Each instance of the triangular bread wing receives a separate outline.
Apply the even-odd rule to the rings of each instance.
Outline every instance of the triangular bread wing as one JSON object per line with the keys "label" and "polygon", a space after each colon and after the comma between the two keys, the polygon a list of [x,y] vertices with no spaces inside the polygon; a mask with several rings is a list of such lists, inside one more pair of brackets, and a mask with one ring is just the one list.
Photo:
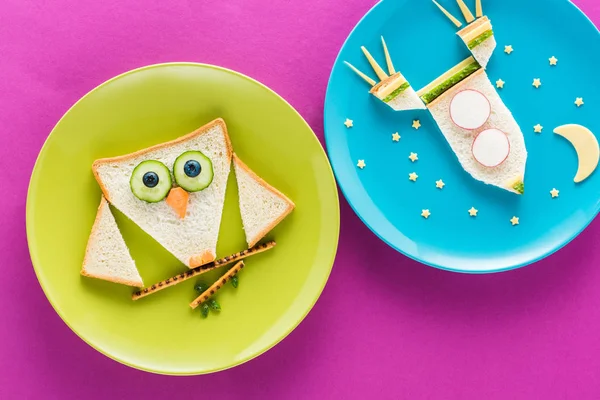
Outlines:
{"label": "triangular bread wing", "polygon": [[[221,119],[216,119],[193,132],[180,138],[123,156],[98,160],[92,165],[93,172],[107,200],[134,222],[183,263],[191,268],[210,262],[216,258],[216,248],[224,203],[227,181],[231,166],[232,149],[225,122]],[[173,175],[174,160],[186,151],[200,151],[211,160],[214,173],[212,182],[204,190],[190,193],[185,216],[181,218],[164,200],[154,203],[149,203],[136,198],[131,190],[129,181],[134,168],[141,162],[147,160],[161,161]]]}
{"label": "triangular bread wing", "polygon": [[282,193],[270,185],[258,176],[251,170],[234,154],[233,157],[233,163],[237,182],[241,215],[247,242],[249,247],[253,246],[289,214],[295,207],[294,203]]}
{"label": "triangular bread wing", "polygon": [[143,287],[143,282],[139,273],[116,223],[115,219],[106,200],[102,197],[88,242],[81,272],[81,274],[85,276],[137,287]]}

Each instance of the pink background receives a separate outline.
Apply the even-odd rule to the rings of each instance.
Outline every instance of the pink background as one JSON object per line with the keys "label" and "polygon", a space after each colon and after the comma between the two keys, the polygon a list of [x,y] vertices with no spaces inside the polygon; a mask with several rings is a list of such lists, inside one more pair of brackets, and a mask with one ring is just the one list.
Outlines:
{"label": "pink background", "polygon": [[[374,4],[375,0],[78,0],[3,0],[0,6],[0,162],[2,178],[0,205],[0,245],[2,276],[7,278],[0,293],[0,399],[151,398],[155,397],[225,399],[354,398],[593,399],[600,397],[600,221],[594,222],[578,239],[550,258],[527,268],[491,276],[468,276],[439,271],[413,262],[387,247],[364,226],[341,198],[342,227],[338,255],[329,283],[312,312],[292,334],[266,354],[237,368],[208,376],[174,378],[143,373],[121,365],[101,355],[75,336],[55,313],[39,288],[30,262],[25,233],[25,200],[30,173],[38,152],[53,125],[78,98],[103,81],[129,69],[164,61],[200,61],[238,70],[270,86],[298,109],[322,140],[322,111],[328,75],[341,44],[357,21]],[[596,0],[574,1],[599,25],[600,3]]]}

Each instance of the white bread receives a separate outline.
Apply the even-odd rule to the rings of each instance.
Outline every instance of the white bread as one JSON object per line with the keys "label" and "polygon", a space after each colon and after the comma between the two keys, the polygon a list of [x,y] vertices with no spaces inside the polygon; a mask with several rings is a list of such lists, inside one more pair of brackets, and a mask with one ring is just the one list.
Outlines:
{"label": "white bread", "polygon": [[485,16],[478,19],[461,30],[457,33],[467,47],[471,41],[475,39],[480,35],[488,31],[492,31],[492,35],[476,46],[472,49],[469,49],[474,57],[480,65],[485,69],[497,45],[493,31],[493,27],[490,20]]}
{"label": "white bread", "polygon": [[247,243],[249,247],[253,246],[289,214],[295,207],[294,203],[283,194],[259,177],[252,171],[234,154],[233,157],[233,162],[238,188],[240,210]]}
{"label": "white bread", "polygon": [[[95,176],[107,200],[134,222],[183,263],[191,268],[213,261],[216,257],[216,249],[225,196],[227,181],[231,166],[232,149],[226,126],[222,119],[216,119],[191,133],[172,141],[164,143],[130,154],[113,158],[102,159],[95,161],[92,168]],[[173,165],[176,158],[184,152],[191,150],[199,150],[212,161],[214,175],[212,183],[202,191],[190,193],[185,218],[181,219],[164,200],[156,203],[147,203],[135,197],[131,190],[129,181],[133,169],[143,160],[156,160],[165,164],[172,174]]]}
{"label": "white bread", "polygon": [[493,53],[495,49],[497,44],[494,36],[491,36],[483,42],[477,46],[470,50],[474,57],[483,68],[486,68]]}
{"label": "white bread", "polygon": [[[484,70],[480,69],[433,101],[427,106],[437,124],[456,155],[463,168],[476,179],[488,184],[494,185],[512,192],[519,193],[513,186],[523,182],[527,155],[524,139],[521,129],[493,86]],[[485,95],[490,102],[491,108],[491,114],[487,122],[481,127],[473,131],[463,129],[454,124],[449,115],[450,102],[456,93],[466,89],[476,90]],[[499,166],[492,168],[484,167],[475,160],[472,154],[471,147],[475,136],[482,131],[495,127],[507,134],[510,144],[510,152],[507,159]]]}
{"label": "white bread", "polygon": [[143,281],[137,270],[134,260],[132,259],[107,202],[104,197],[102,197],[87,245],[84,259],[81,274],[85,276],[137,287],[143,287]]}

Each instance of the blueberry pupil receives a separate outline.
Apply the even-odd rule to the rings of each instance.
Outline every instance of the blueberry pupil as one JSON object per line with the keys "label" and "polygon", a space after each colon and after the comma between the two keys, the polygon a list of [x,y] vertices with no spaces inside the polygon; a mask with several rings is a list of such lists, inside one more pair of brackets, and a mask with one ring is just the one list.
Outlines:
{"label": "blueberry pupil", "polygon": [[195,177],[199,175],[201,171],[201,167],[199,162],[195,160],[190,160],[185,163],[184,168],[184,173],[189,177]]}
{"label": "blueberry pupil", "polygon": [[145,186],[151,188],[155,187],[159,183],[159,179],[158,175],[154,172],[148,172],[143,175],[143,182]]}

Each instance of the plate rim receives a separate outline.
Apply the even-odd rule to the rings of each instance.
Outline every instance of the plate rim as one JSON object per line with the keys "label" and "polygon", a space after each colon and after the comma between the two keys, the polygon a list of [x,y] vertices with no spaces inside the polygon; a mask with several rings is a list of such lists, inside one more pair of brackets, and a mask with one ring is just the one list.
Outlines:
{"label": "plate rim", "polygon": [[[478,275],[491,274],[509,271],[531,265],[554,254],[570,243],[582,233],[595,219],[600,211],[600,200],[597,204],[594,216],[588,221],[576,232],[570,237],[563,241],[560,245],[526,261],[516,262],[505,267],[486,270],[467,270],[445,266],[434,262],[426,261],[415,255],[411,254],[392,243],[380,233],[373,223],[369,223],[366,217],[361,214],[358,210],[360,201],[362,207],[363,201],[351,198],[348,193],[348,189],[340,178],[342,168],[334,163],[332,157],[329,157],[330,163],[338,184],[340,190],[353,211],[368,229],[391,248],[405,256],[421,264],[441,270],[446,271],[471,275]],[[332,79],[335,67],[340,63],[342,50],[345,48],[350,38],[361,24],[379,7],[386,3],[386,0],[379,0],[358,20],[340,47],[340,48],[332,66],[328,81],[323,108],[323,115],[324,137],[328,156],[330,152],[328,137],[333,134],[329,133],[327,127],[328,113],[328,105],[332,90]],[[560,0],[572,7],[586,20],[589,25],[593,27],[598,35],[600,35],[600,30],[580,8],[570,0]],[[401,0],[402,4],[409,0]],[[398,0],[397,5],[401,4]]]}
{"label": "plate rim", "polygon": [[[242,365],[262,355],[277,345],[299,326],[312,310],[319,299],[331,275],[339,246],[340,220],[340,206],[337,181],[327,153],[314,131],[304,118],[287,100],[265,84],[247,75],[231,69],[207,63],[180,61],[173,61],[146,65],[125,71],[102,82],[85,93],[64,112],[51,129],[39,151],[31,172],[28,186],[25,211],[27,244],[29,256],[37,281],[41,287],[45,297],[64,324],[80,339],[101,354],[121,364],[137,370],[160,375],[175,376],[191,376],[204,375],[226,370]],[[325,276],[314,298],[300,317],[269,345],[241,359],[226,363],[223,367],[209,369],[179,372],[174,372],[167,369],[151,368],[130,362],[101,349],[82,336],[65,318],[62,312],[54,300],[49,295],[46,285],[40,278],[38,271],[42,263],[32,247],[34,226],[32,215],[34,211],[32,190],[37,172],[41,167],[40,159],[45,150],[50,139],[66,116],[83,100],[101,88],[123,77],[145,70],[174,66],[189,66],[213,69],[223,72],[232,74],[255,83],[277,97],[295,113],[312,134],[311,139],[316,142],[329,167],[328,176],[333,184],[335,211],[334,219],[335,231],[334,244]]]}

